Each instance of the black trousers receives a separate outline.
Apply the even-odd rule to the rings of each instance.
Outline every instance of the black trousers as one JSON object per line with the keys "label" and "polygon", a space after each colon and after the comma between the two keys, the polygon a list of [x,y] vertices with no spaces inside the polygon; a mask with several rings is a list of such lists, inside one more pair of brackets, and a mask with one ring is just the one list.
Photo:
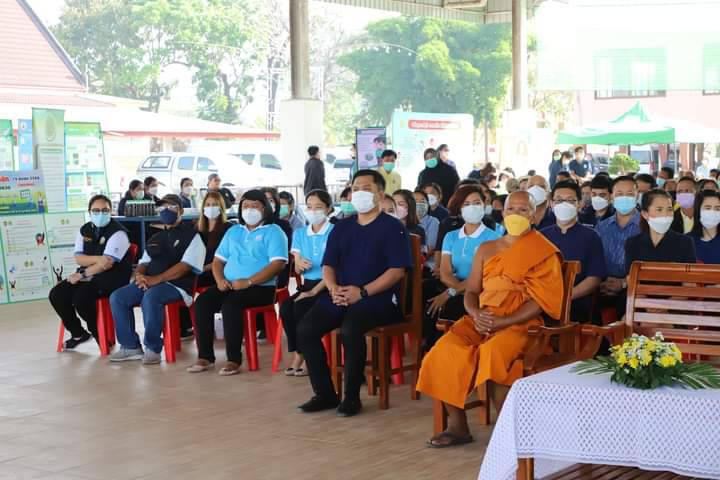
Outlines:
{"label": "black trousers", "polygon": [[330,400],[336,396],[327,362],[327,357],[322,342],[322,337],[336,328],[340,328],[345,362],[344,368],[345,394],[346,398],[358,398],[360,389],[364,376],[366,356],[366,346],[365,333],[376,327],[396,323],[402,320],[400,308],[388,299],[386,300],[378,297],[366,299],[348,307],[340,307],[333,304],[327,292],[323,292],[311,310],[300,320],[297,331],[299,346],[304,355],[313,389],[316,395]]}
{"label": "black trousers", "polygon": [[436,327],[436,323],[438,317],[449,320],[458,320],[467,313],[464,307],[464,295],[462,294],[450,298],[442,309],[439,315],[430,315],[427,309],[429,305],[428,301],[432,298],[447,290],[447,287],[437,279],[431,278],[423,281],[423,304],[425,309],[423,315],[423,330],[424,346],[425,350],[429,350],[441,336]]}
{"label": "black trousers", "polygon": [[86,322],[88,329],[93,336],[97,339],[97,317],[96,300],[100,297],[108,295],[112,292],[103,293],[95,282],[80,282],[73,284],[63,280],[49,291],[49,301],[61,319],[66,330],[76,339],[86,333],[77,314]]}
{"label": "black trousers", "polygon": [[305,298],[300,301],[296,301],[297,297],[302,293],[310,290],[320,283],[320,280],[306,280],[302,287],[292,296],[282,303],[280,307],[280,315],[287,338],[288,347],[288,351],[301,353],[298,347],[297,338],[297,327],[298,323],[316,303],[318,296]]}
{"label": "black trousers", "polygon": [[242,363],[243,322],[242,311],[248,308],[269,305],[274,302],[275,287],[269,286],[253,286],[244,290],[229,290],[222,293],[215,285],[210,288],[196,299],[196,336],[199,358],[215,363],[214,344],[214,314],[221,311],[223,318],[223,326],[226,345],[227,360],[238,364]]}
{"label": "black trousers", "polygon": [[[183,305],[179,308],[180,318],[181,333],[188,333],[192,328],[192,322],[189,308]],[[215,284],[214,278],[211,271],[207,271],[209,272],[204,272],[198,277],[197,282],[197,287],[206,287],[211,286]]]}

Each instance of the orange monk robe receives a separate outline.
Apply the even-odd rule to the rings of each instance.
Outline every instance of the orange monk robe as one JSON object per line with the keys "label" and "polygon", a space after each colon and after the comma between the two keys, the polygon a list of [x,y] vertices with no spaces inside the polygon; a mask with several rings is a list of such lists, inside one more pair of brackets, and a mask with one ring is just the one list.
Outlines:
{"label": "orange monk robe", "polygon": [[[523,364],[517,358],[523,351],[528,339],[528,326],[543,324],[541,317],[506,328],[490,336],[477,333],[471,316],[465,316],[454,324],[424,358],[416,390],[454,406],[464,408],[466,398],[473,389],[487,381],[509,385],[522,376]],[[483,284],[479,299],[480,308],[490,310],[493,314],[503,317],[511,315],[529,300],[533,300],[551,317],[558,319],[561,313],[563,290],[562,262],[560,252],[543,235],[533,230],[517,241],[509,248],[487,260],[483,268]]]}

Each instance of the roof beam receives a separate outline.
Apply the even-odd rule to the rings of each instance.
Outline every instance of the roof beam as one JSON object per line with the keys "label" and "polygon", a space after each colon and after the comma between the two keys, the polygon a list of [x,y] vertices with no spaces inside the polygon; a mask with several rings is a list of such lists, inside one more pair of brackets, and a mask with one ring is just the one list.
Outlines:
{"label": "roof beam", "polygon": [[[450,20],[459,20],[477,23],[485,23],[485,13],[480,10],[476,11],[465,8],[455,8],[451,7],[450,3],[460,3],[459,1],[455,2],[449,2],[446,0],[318,0],[328,3],[333,3],[351,6],[396,12],[405,15],[418,17],[422,16],[435,17]],[[470,2],[482,4],[485,0],[480,2]],[[464,0],[461,3],[469,3]]]}

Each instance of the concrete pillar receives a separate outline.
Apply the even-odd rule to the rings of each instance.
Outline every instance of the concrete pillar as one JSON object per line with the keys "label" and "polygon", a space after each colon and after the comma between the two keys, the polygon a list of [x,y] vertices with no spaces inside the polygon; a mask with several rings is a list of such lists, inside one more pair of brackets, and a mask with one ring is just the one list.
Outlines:
{"label": "concrete pillar", "polygon": [[307,99],[311,98],[309,40],[309,21],[308,0],[289,0],[289,18],[290,40],[291,66],[291,90],[293,99]]}
{"label": "concrete pillar", "polygon": [[513,109],[517,110],[527,108],[528,104],[528,75],[527,52],[527,0],[512,0],[512,91]]}

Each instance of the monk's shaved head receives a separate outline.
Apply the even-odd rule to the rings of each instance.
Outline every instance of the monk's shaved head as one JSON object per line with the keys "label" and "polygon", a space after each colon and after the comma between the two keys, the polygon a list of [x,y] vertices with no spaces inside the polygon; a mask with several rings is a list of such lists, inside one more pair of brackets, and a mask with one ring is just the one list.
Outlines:
{"label": "monk's shaved head", "polygon": [[528,218],[534,214],[536,210],[535,202],[531,194],[526,191],[517,191],[509,194],[506,199],[504,207],[505,215],[513,214],[513,213],[522,215],[521,211],[526,211]]}

